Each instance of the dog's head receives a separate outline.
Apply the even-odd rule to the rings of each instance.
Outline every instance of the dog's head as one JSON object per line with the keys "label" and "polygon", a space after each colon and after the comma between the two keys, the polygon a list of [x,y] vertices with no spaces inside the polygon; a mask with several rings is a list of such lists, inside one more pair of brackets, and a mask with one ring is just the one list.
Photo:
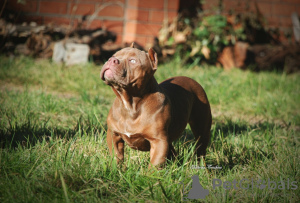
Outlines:
{"label": "dog's head", "polygon": [[119,88],[126,89],[134,88],[137,90],[141,89],[148,81],[153,75],[157,68],[157,55],[151,47],[147,53],[134,48],[134,44],[130,45],[132,46],[123,49],[117,52],[104,64],[100,73],[100,77],[106,84],[119,89]]}

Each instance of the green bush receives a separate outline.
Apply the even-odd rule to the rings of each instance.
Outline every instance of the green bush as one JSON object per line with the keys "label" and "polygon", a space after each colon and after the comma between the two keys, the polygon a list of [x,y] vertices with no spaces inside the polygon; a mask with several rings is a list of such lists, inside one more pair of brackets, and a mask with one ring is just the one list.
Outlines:
{"label": "green bush", "polygon": [[[209,15],[205,16],[193,23],[190,19],[184,19],[180,20],[184,27],[190,27],[192,31],[187,38],[187,43],[177,46],[177,53],[183,61],[184,64],[188,63],[192,63],[197,64],[203,62],[214,64],[216,63],[218,54],[225,46],[234,44],[238,40],[244,40],[245,36],[243,26],[236,26],[228,22],[226,16],[222,15]],[[172,38],[169,38],[169,42],[172,42]]]}

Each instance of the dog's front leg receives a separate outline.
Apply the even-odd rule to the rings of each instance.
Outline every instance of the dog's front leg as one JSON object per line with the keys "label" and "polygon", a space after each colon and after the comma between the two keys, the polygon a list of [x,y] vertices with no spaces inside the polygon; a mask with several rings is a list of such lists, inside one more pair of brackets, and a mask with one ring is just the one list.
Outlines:
{"label": "dog's front leg", "polygon": [[161,166],[166,162],[167,157],[169,153],[169,143],[165,140],[157,139],[155,139],[150,142],[151,146],[150,153],[150,161],[149,168],[152,168],[150,167],[155,166],[159,168]]}
{"label": "dog's front leg", "polygon": [[117,157],[117,163],[122,162],[124,159],[124,141],[121,137],[121,136],[115,134],[110,130],[108,130],[107,133],[107,142],[110,154],[112,155],[110,156],[114,156],[113,151]]}

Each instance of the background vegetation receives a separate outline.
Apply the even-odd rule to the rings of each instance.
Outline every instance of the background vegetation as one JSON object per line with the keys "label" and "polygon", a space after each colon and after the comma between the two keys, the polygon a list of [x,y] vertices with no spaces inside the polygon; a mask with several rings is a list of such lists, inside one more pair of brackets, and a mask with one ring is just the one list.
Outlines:
{"label": "background vegetation", "polygon": [[[169,163],[165,169],[150,173],[147,169],[150,154],[126,148],[126,161],[121,167],[117,167],[108,154],[106,142],[106,116],[114,98],[113,91],[99,79],[100,66],[89,65],[68,67],[54,64],[46,60],[35,61],[27,57],[13,58],[0,57],[0,134],[1,138],[0,159],[0,202],[124,202],[178,202],[186,197],[186,193],[182,193],[182,182],[188,192],[192,182],[191,176],[199,175],[201,184],[211,192],[203,202],[299,202],[300,169],[299,142],[300,119],[299,115],[300,91],[300,80],[299,74],[286,75],[285,73],[269,72],[254,73],[249,71],[233,70],[228,72],[215,67],[197,67],[190,69],[179,67],[175,60],[169,63],[159,66],[156,77],[159,82],[171,76],[184,75],[193,78],[203,85],[211,103],[213,114],[212,139],[207,151],[206,165],[219,166],[223,169],[193,169],[192,166],[204,166],[204,163],[197,163],[193,153],[194,143],[188,126],[182,139],[175,143],[179,156],[177,161]],[[241,180],[245,178],[256,181],[260,180],[284,181],[286,189],[260,189],[256,187],[247,190],[231,188],[227,190],[222,187],[213,190],[211,181],[216,178],[226,181]],[[286,187],[288,181],[297,181],[298,188],[294,190]]]}

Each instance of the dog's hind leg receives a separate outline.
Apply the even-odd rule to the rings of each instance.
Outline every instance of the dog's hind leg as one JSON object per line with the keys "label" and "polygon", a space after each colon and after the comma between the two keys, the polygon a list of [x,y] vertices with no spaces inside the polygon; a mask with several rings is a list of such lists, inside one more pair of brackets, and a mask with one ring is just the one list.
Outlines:
{"label": "dog's hind leg", "polygon": [[189,124],[194,135],[196,142],[196,149],[198,158],[199,158],[206,155],[206,149],[209,143],[211,135],[210,132],[211,127],[212,119],[209,103],[204,104],[199,100],[195,99],[191,113],[189,121]]}

